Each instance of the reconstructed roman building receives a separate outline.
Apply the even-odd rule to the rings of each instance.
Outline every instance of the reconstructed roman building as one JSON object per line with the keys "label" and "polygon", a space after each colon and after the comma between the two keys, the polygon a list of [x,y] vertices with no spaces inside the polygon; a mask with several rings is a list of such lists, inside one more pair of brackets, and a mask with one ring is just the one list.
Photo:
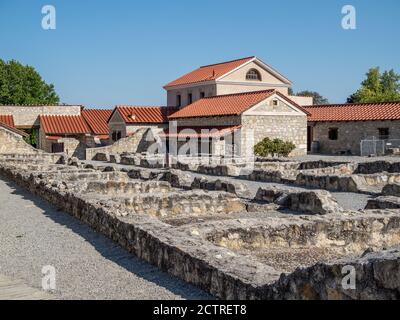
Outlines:
{"label": "reconstructed roman building", "polygon": [[166,146],[165,152],[170,152],[171,141],[178,140],[177,144],[178,148],[195,140],[196,146],[188,149],[187,154],[194,156],[205,153],[216,156],[234,156],[248,158],[253,156],[253,148],[256,143],[267,137],[293,142],[297,146],[290,156],[303,155],[311,151],[327,154],[335,154],[342,153],[359,155],[361,141],[370,138],[386,141],[400,139],[399,131],[400,119],[400,103],[350,104],[315,106],[311,97],[289,96],[289,89],[292,85],[290,80],[268,64],[254,56],[200,67],[168,83],[164,87],[167,93],[166,106],[145,106],[129,105],[117,106],[113,109],[105,110],[86,109],[82,106],[76,105],[42,106],[0,106],[0,123],[23,135],[21,129],[34,136],[35,146],[48,152],[63,152],[79,158],[92,157],[98,148],[123,152],[146,152],[146,143],[142,143],[139,151],[132,147],[138,145],[145,130],[150,130],[153,136],[162,140]]}

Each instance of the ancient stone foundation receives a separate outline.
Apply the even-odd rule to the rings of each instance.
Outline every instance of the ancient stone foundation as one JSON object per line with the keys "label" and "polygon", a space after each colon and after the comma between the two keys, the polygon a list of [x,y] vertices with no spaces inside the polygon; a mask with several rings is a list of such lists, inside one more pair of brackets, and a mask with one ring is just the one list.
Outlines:
{"label": "ancient stone foundation", "polygon": [[[222,299],[398,299],[400,295],[400,209],[376,209],[356,211],[344,210],[327,190],[298,189],[279,187],[262,187],[254,197],[243,181],[232,182],[223,177],[195,177],[179,170],[166,170],[146,169],[139,167],[121,170],[116,167],[88,165],[59,156],[30,154],[22,155],[0,155],[0,177],[14,182],[51,203],[59,209],[75,217],[110,238],[133,254],[167,272],[199,287]],[[343,267],[353,266],[356,271],[356,288],[349,289],[342,286]],[[317,164],[323,168],[306,170],[337,170]]]}

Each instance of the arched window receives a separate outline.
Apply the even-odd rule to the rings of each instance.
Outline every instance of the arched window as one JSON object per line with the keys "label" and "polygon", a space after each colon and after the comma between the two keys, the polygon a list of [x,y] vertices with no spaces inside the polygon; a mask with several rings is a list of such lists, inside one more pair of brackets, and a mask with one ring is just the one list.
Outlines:
{"label": "arched window", "polygon": [[261,75],[259,71],[255,69],[251,69],[247,72],[246,76],[246,80],[254,80],[261,81],[262,79],[261,80]]}

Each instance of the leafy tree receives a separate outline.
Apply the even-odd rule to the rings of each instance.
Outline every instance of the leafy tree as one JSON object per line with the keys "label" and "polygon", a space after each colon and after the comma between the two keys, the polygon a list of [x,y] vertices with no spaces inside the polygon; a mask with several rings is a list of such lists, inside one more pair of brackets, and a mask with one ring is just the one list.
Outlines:
{"label": "leafy tree", "polygon": [[350,103],[366,103],[385,102],[400,101],[400,74],[395,73],[393,69],[385,72],[381,75],[379,67],[375,68],[371,68],[366,74],[366,78],[361,84],[361,88],[351,95],[347,100]]}
{"label": "leafy tree", "polygon": [[294,92],[292,88],[289,88],[289,92],[288,90],[289,95],[294,96],[300,96],[313,97],[313,103],[316,105],[329,104],[329,103],[328,99],[327,99],[317,92],[313,91],[306,90],[296,93]]}
{"label": "leafy tree", "polygon": [[54,89],[53,84],[46,84],[36,70],[30,66],[25,66],[14,60],[7,62],[0,59],[0,104],[59,104],[59,98]]}
{"label": "leafy tree", "polygon": [[261,141],[254,146],[254,151],[257,156],[266,157],[271,155],[272,156],[276,155],[281,156],[287,157],[296,147],[292,142],[284,141],[280,139],[275,139],[271,140],[270,138],[266,137]]}

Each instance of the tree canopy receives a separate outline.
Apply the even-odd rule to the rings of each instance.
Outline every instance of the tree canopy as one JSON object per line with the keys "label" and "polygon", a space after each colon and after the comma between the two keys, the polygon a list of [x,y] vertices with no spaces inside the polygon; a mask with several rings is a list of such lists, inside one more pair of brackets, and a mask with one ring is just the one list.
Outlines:
{"label": "tree canopy", "polygon": [[361,88],[354,93],[347,99],[349,103],[368,103],[387,102],[400,101],[400,75],[396,73],[393,69],[381,73],[379,67],[375,67],[370,69],[366,74],[366,78],[361,84]]}
{"label": "tree canopy", "polygon": [[59,104],[59,98],[54,89],[53,84],[46,84],[45,82],[36,70],[32,67],[23,65],[15,60],[7,61],[0,60],[0,104],[10,105],[15,104],[36,104],[40,105],[53,104]]}
{"label": "tree canopy", "polygon": [[329,104],[329,103],[328,99],[324,97],[320,94],[318,92],[306,90],[296,93],[295,94],[292,88],[289,88],[289,95],[312,97],[313,97],[313,103],[316,105]]}

